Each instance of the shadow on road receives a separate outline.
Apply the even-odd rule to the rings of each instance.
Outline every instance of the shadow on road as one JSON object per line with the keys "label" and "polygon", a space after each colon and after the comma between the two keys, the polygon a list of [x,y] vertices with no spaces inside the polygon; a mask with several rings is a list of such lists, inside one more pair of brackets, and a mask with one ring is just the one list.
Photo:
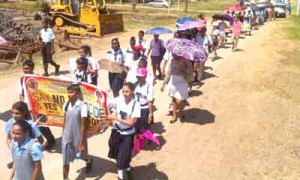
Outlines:
{"label": "shadow on road", "polygon": [[78,180],[82,180],[86,178],[92,178],[97,179],[97,180],[102,178],[107,172],[111,172],[115,173],[117,172],[116,167],[116,166],[115,162],[105,159],[95,156],[90,156],[93,160],[93,168],[91,172],[87,174],[86,172],[85,174],[85,167],[82,168],[77,170],[77,172],[80,174],[74,179]]}
{"label": "shadow on road", "polygon": [[204,72],[203,76],[203,80],[205,80],[211,78],[217,78],[219,77],[213,74],[208,72]]}
{"label": "shadow on road", "polygon": [[209,110],[202,109],[193,108],[185,110],[185,120],[180,121],[183,123],[193,123],[201,125],[204,125],[210,123],[214,123],[215,121],[215,115],[208,111]]}
{"label": "shadow on road", "polygon": [[162,122],[153,122],[155,123],[151,125],[150,128],[154,133],[159,134],[164,134],[162,133],[166,132],[166,128],[165,130],[163,123],[162,125]]}
{"label": "shadow on road", "polygon": [[156,180],[154,179],[161,180],[168,180],[168,176],[165,173],[158,170],[157,171],[156,164],[154,163],[149,163],[148,165],[142,166],[133,167],[132,171],[131,180],[143,180],[141,179],[150,180]]}
{"label": "shadow on road", "polygon": [[161,149],[164,144],[165,146],[166,142],[166,141],[163,136],[157,136],[155,137],[159,140],[160,144],[159,146],[149,141],[145,143],[144,148],[143,146],[142,150],[149,151],[157,151]]}

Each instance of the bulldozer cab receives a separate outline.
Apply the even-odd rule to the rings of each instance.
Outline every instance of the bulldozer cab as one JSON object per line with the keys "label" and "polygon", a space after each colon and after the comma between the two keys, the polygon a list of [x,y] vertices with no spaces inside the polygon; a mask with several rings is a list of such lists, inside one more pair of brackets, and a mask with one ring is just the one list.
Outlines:
{"label": "bulldozer cab", "polygon": [[53,13],[61,13],[70,16],[79,15],[80,9],[79,1],[75,0],[58,0],[57,3],[51,6],[50,11]]}

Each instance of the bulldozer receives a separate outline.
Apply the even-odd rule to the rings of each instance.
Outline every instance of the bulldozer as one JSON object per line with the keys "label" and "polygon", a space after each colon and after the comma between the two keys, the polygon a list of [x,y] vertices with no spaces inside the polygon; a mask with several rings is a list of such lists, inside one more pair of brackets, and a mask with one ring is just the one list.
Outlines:
{"label": "bulldozer", "polygon": [[88,0],[57,0],[57,3],[50,6],[49,14],[52,16],[53,24],[58,28],[67,31],[67,33],[75,35],[86,35],[90,36],[99,37],[109,33],[120,32],[124,30],[123,19],[122,14],[115,14],[110,12],[106,5],[105,0]]}

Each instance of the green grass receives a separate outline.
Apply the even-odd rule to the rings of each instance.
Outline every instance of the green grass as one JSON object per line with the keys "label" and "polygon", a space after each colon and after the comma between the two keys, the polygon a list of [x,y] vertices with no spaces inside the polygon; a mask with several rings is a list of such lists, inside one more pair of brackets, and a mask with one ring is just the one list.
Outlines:
{"label": "green grass", "polygon": [[10,3],[6,2],[0,2],[0,8],[18,9],[23,10],[33,11],[37,9],[38,6],[36,2],[8,2]]}
{"label": "green grass", "polygon": [[289,20],[288,19],[289,23],[287,25],[288,34],[291,39],[300,40],[300,19],[299,15],[298,17],[294,15],[292,16],[291,16]]}

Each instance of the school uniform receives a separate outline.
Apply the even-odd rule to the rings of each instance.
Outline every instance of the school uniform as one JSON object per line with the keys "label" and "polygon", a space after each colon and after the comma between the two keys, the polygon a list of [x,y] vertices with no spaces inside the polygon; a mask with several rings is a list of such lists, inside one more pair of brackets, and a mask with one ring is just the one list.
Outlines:
{"label": "school uniform", "polygon": [[132,60],[133,56],[133,50],[131,46],[129,46],[126,48],[125,55],[125,62]]}
{"label": "school uniform", "polygon": [[126,82],[130,82],[134,84],[137,82],[136,74],[138,69],[138,65],[141,59],[140,57],[138,60],[132,60],[132,59],[129,61],[130,60],[126,61],[125,66],[128,67],[128,72],[126,78]]}
{"label": "school uniform", "polygon": [[55,36],[51,28],[46,28],[48,29],[43,28],[40,30],[40,34],[42,41],[42,51],[43,63],[49,63],[52,61],[52,57],[51,48],[52,50],[51,42],[54,40]]}
{"label": "school uniform", "polygon": [[142,117],[138,118],[137,122],[135,126],[136,130],[136,134],[138,134],[145,130],[149,129],[148,121],[149,113],[150,113],[148,103],[152,101],[153,101],[153,85],[147,82],[146,83],[142,85],[138,84],[137,85],[135,89],[135,95],[134,95],[136,102],[137,100],[140,104],[141,110],[141,116]]}
{"label": "school uniform", "polygon": [[[73,161],[75,157],[76,152],[78,152],[77,148],[80,142],[81,117],[82,118],[86,118],[88,114],[87,109],[87,105],[82,101],[78,99],[72,107],[72,105],[70,101],[66,102],[63,106],[63,110],[65,113],[65,118],[64,129],[62,137],[62,146],[63,164],[66,165]],[[84,144],[85,148],[81,156],[82,159],[87,159],[88,155],[87,137],[85,133],[84,136]]]}
{"label": "school uniform", "polygon": [[81,70],[77,69],[74,71],[73,77],[74,75],[74,79],[76,79],[76,81],[81,82],[92,83],[91,74],[89,73],[85,70],[79,71]]}
{"label": "school uniform", "polygon": [[99,66],[98,62],[97,62],[93,57],[90,56],[86,57],[88,60],[88,68],[94,71],[96,71],[96,73],[90,73],[91,79],[91,84],[95,85],[99,84],[97,83],[98,75],[98,70],[100,69]]}
{"label": "school uniform", "polygon": [[[114,93],[114,94],[118,94],[118,93],[122,87],[124,82],[124,80],[126,76],[125,72],[119,73],[113,72],[109,72],[108,76],[109,80],[109,83],[110,87]],[[108,58],[109,61],[120,64],[120,65],[124,65],[125,61],[125,57],[121,49],[117,49],[119,50],[114,51],[116,50],[109,51],[107,54]]]}
{"label": "school uniform", "polygon": [[[32,176],[34,172],[35,162],[37,161],[41,161],[42,157],[42,148],[39,142],[27,136],[24,141],[23,144],[19,145],[16,141],[12,141],[11,147],[11,151],[13,159],[15,170],[14,176],[13,179],[16,180],[28,180],[32,179]],[[44,178],[42,171],[38,177],[38,180],[44,180]]]}
{"label": "school uniform", "polygon": [[147,40],[143,38],[144,39],[138,39],[139,45],[141,45],[143,47],[143,51],[140,52],[143,54],[144,54],[144,51],[145,53],[147,46],[148,48],[147,41]]}
{"label": "school uniform", "polygon": [[[35,123],[31,120],[27,120],[27,123],[31,126],[33,133],[33,134],[35,137],[36,138],[40,137],[42,134],[41,132]],[[13,118],[12,118],[5,124],[4,129],[5,133],[10,134],[11,134],[12,130],[12,128],[14,124],[17,121]]]}
{"label": "school uniform", "polygon": [[[130,164],[132,156],[133,144],[133,140],[135,132],[135,126],[131,127],[116,121],[112,121],[112,132],[109,141],[109,150],[108,157],[111,158],[116,159],[117,163],[117,169],[122,170],[128,168]],[[108,107],[111,108],[113,107],[116,108],[116,116],[122,119],[127,120],[131,118],[140,118],[141,113],[140,104],[133,98],[127,105],[123,96],[119,96],[108,103]]]}

